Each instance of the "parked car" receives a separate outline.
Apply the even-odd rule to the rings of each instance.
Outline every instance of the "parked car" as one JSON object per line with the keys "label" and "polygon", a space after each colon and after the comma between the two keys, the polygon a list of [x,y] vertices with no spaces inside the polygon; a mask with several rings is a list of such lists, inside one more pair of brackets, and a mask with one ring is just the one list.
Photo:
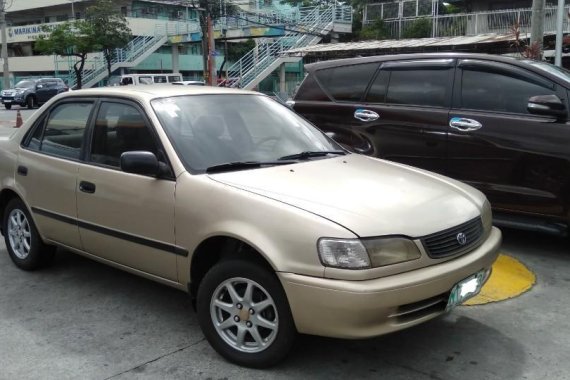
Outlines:
{"label": "parked car", "polygon": [[190,293],[195,301],[199,322],[210,344],[229,361],[252,367],[266,367],[280,361],[290,349],[297,332],[344,338],[372,337],[416,325],[440,315],[478,293],[489,274],[501,241],[501,231],[491,226],[491,208],[482,193],[462,183],[415,168],[347,152],[327,136],[286,107],[259,93],[220,88],[192,86],[156,86],[151,92],[140,86],[80,90],[55,97],[19,129],[4,129],[0,144],[0,218],[9,256],[18,267],[28,271],[49,263],[57,246]]}
{"label": "parked car", "polygon": [[161,84],[177,82],[182,80],[182,75],[175,73],[147,73],[143,74],[131,74],[121,75],[119,85],[138,85]]}
{"label": "parked car", "polygon": [[204,81],[196,80],[189,80],[187,81],[180,81],[174,82],[171,84],[176,85],[189,85],[204,86],[205,84],[205,82]]}
{"label": "parked car", "polygon": [[62,79],[58,78],[43,78],[41,79],[28,79],[19,81],[13,88],[6,90],[2,90],[1,95],[1,101],[6,109],[11,109],[12,105],[26,106],[31,109],[46,102],[54,96],[58,94],[70,90]]}
{"label": "parked car", "polygon": [[488,55],[460,53],[441,53],[386,56],[349,59],[316,63],[305,66],[308,74],[294,98],[294,109],[330,135],[343,146],[356,152],[407,164],[449,176],[471,185],[485,193],[493,206],[496,224],[565,235],[570,221],[570,129],[568,123],[570,76],[568,71],[543,62]]}

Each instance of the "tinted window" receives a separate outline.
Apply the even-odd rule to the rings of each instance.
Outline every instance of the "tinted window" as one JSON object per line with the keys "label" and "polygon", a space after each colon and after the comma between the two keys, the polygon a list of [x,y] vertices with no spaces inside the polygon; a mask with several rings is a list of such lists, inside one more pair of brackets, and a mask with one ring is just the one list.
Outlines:
{"label": "tinted window", "polygon": [[29,147],[44,152],[68,158],[79,159],[85,130],[93,104],[91,103],[69,103],[56,106],[50,113],[49,117],[45,125],[45,130],[38,128],[32,137]]}
{"label": "tinted window", "polygon": [[334,99],[346,101],[357,101],[361,99],[367,86],[371,79],[379,63],[372,63],[370,64],[364,64],[345,66],[319,70],[316,75],[319,81]]}
{"label": "tinted window", "polygon": [[98,163],[115,167],[120,167],[120,157],[123,152],[139,150],[146,151],[150,151],[157,154],[157,147],[151,132],[148,128],[142,115],[135,107],[121,103],[113,103],[103,102],[96,119],[91,152],[91,160]]}
{"label": "tinted window", "polygon": [[463,70],[461,100],[462,108],[480,110],[527,114],[527,107],[528,99],[533,96],[554,94],[554,90],[540,86],[538,81],[527,81],[520,77],[514,77],[498,73],[472,70]]}
{"label": "tinted window", "polygon": [[168,78],[169,82],[173,82],[180,81],[183,79],[179,76],[175,75],[176,76],[168,76]]}
{"label": "tinted window", "polygon": [[380,71],[372,84],[370,89],[366,97],[366,102],[381,103],[385,102],[386,93],[390,71]]}
{"label": "tinted window", "polygon": [[426,106],[439,107],[447,107],[449,103],[448,87],[451,69],[436,69],[426,68],[424,69],[402,70],[392,70],[390,78],[387,93],[387,102],[397,104]]}
{"label": "tinted window", "polygon": [[167,81],[167,80],[166,76],[155,76],[154,79],[154,83],[166,83]]}
{"label": "tinted window", "polygon": [[321,101],[330,101],[329,97],[325,93],[315,79],[315,77],[313,74],[309,74],[302,83],[294,96],[296,100]]}
{"label": "tinted window", "polygon": [[138,78],[139,84],[152,84],[153,82],[153,78],[150,76],[142,76]]}

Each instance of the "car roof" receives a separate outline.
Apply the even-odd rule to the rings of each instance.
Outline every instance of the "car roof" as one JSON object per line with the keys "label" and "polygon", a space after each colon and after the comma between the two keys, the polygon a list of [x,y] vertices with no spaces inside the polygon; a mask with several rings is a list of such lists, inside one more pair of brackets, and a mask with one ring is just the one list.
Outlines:
{"label": "car roof", "polygon": [[172,84],[153,84],[149,85],[137,85],[106,87],[76,90],[71,92],[64,93],[66,98],[77,97],[102,97],[109,96],[111,97],[120,96],[148,101],[157,98],[188,95],[205,95],[224,94],[249,95],[260,94],[256,92],[221,87],[205,86],[172,86]]}
{"label": "car roof", "polygon": [[390,61],[433,59],[473,59],[491,61],[514,65],[521,67],[548,78],[553,81],[568,88],[569,83],[554,75],[546,71],[537,69],[528,63],[528,59],[518,58],[507,56],[477,53],[449,52],[441,53],[416,53],[406,54],[384,55],[340,59],[318,62],[305,65],[305,70],[312,74],[315,70],[366,63],[371,63],[376,62],[380,63]]}

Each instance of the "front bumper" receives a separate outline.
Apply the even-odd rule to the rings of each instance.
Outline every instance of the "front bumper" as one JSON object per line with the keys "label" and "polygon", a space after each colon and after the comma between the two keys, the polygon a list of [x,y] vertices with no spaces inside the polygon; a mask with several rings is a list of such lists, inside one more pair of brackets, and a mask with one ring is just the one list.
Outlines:
{"label": "front bumper", "polygon": [[450,291],[456,283],[483,269],[489,269],[497,257],[502,238],[501,231],[494,227],[486,241],[472,252],[443,263],[399,274],[371,280],[359,281],[336,280],[312,277],[289,273],[277,273],[286,293],[297,329],[300,333],[350,339],[373,337],[406,328],[426,321],[444,313]]}

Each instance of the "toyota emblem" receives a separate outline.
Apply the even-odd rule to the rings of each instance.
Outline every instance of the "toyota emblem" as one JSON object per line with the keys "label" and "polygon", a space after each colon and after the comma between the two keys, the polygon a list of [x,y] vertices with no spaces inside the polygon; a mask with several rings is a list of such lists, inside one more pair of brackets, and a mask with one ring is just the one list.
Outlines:
{"label": "toyota emblem", "polygon": [[456,238],[458,243],[463,246],[464,245],[467,243],[467,236],[462,232],[461,232],[457,234]]}

